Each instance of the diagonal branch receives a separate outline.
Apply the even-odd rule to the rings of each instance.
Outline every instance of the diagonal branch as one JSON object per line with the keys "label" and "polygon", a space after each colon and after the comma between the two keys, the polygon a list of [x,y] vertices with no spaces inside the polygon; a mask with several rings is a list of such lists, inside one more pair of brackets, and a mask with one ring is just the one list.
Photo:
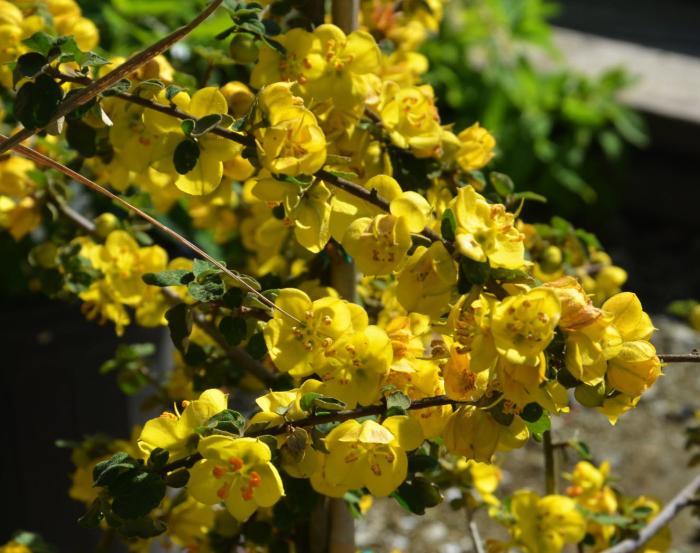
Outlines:
{"label": "diagonal branch", "polygon": [[[263,303],[269,307],[278,311],[297,323],[302,324],[297,318],[278,306],[272,301],[253,287],[244,279],[229,269],[221,262],[217,260],[201,248],[158,220],[119,196],[77,172],[31,148],[18,145],[13,148],[18,154],[43,166],[57,170],[72,179],[118,203],[127,210],[134,213],[211,263],[245,289],[254,295]],[[0,134],[0,147],[9,141],[4,135]]]}
{"label": "diagonal branch", "polygon": [[636,538],[627,539],[619,543],[613,547],[605,550],[601,553],[632,553],[638,550],[647,543],[666,525],[685,508],[695,503],[696,495],[700,489],[700,475],[698,475],[670,501],[663,508],[656,517],[651,520],[646,527],[641,530]]}
{"label": "diagonal branch", "polygon": [[130,58],[118,67],[101,78],[96,80],[62,103],[44,127],[33,129],[24,129],[15,134],[9,139],[0,144],[0,154],[14,148],[32,136],[108,89],[155,57],[161,54],[187,35],[212,14],[224,0],[213,0],[210,4],[195,18],[191,22],[175,31],[149,47]]}

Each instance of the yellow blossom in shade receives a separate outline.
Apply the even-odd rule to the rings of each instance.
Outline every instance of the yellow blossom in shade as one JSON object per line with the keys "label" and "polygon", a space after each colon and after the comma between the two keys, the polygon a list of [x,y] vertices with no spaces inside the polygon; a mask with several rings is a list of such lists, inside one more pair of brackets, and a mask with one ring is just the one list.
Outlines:
{"label": "yellow blossom in shade", "polygon": [[622,339],[618,330],[610,322],[610,316],[603,316],[601,310],[601,317],[590,324],[568,334],[566,341],[565,361],[567,370],[575,377],[588,385],[597,385],[603,381],[608,365],[608,360],[616,356],[621,351]]}
{"label": "yellow blossom in shade", "polygon": [[[15,541],[11,540],[5,544],[0,547],[0,553],[33,553],[31,549],[25,545]],[[0,8],[2,8],[1,4]]]}
{"label": "yellow blossom in shade", "polygon": [[636,406],[641,396],[634,397],[621,393],[611,397],[605,398],[602,405],[595,409],[606,416],[611,424],[615,425],[620,416],[632,409]]}
{"label": "yellow blossom in shade", "polygon": [[[322,475],[330,486],[340,486],[346,490],[367,487],[373,496],[387,496],[397,488],[406,477],[408,465],[406,452],[416,448],[423,442],[423,436],[419,425],[407,416],[389,417],[381,424],[369,419],[361,423],[355,420],[345,421],[331,431],[325,438],[325,443],[329,452],[326,461],[326,470]],[[312,478],[312,486],[316,479]]]}
{"label": "yellow blossom in shade", "polygon": [[221,86],[220,91],[225,98],[229,107],[229,111],[233,117],[238,118],[245,116],[250,109],[255,99],[255,95],[245,83],[238,81],[231,81]]}
{"label": "yellow blossom in shade", "polygon": [[16,202],[11,198],[7,196],[0,195],[0,226],[6,228],[14,239],[18,241],[38,227],[42,222],[40,207],[36,200],[30,196],[25,197]]}
{"label": "yellow blossom in shade", "polygon": [[602,307],[603,312],[612,317],[611,323],[618,331],[622,339],[622,345],[617,355],[609,360],[606,376],[608,383],[613,387],[621,392],[630,396],[636,396],[640,395],[653,384],[660,374],[660,362],[653,345],[648,341],[653,333],[654,328],[649,317],[643,310],[640,301],[634,293],[624,292],[611,297]]}
{"label": "yellow blossom in shade", "polygon": [[203,504],[188,496],[184,501],[176,504],[169,513],[167,520],[168,526],[168,536],[173,543],[193,552],[197,551],[205,543],[208,532],[213,528],[215,519],[215,511],[211,506]]}
{"label": "yellow blossom in shade", "polygon": [[506,358],[500,357],[496,365],[496,373],[498,382],[504,398],[521,408],[533,401],[537,401],[541,383],[545,382],[546,360],[544,353],[540,353],[533,364],[512,363]]}
{"label": "yellow blossom in shade", "polygon": [[171,461],[182,458],[196,450],[198,437],[195,433],[195,428],[204,425],[211,417],[227,408],[227,395],[217,389],[211,389],[203,392],[197,400],[186,403],[182,413],[175,413],[165,412],[158,417],[147,421],[138,440],[138,446],[144,455],[149,455],[154,449],[159,448],[167,449],[170,454],[169,460]]}
{"label": "yellow blossom in shade", "polygon": [[[235,158],[240,155],[242,145],[209,132],[195,138],[187,138],[181,128],[179,120],[168,115],[152,110],[145,110],[143,117],[145,127],[155,134],[161,134],[163,138],[156,143],[153,154],[155,169],[176,176],[175,185],[186,194],[199,195],[211,193],[220,185],[223,174],[224,162]],[[197,119],[210,115],[228,113],[228,103],[222,93],[215,87],[207,87],[196,91],[191,98],[183,91],[172,97],[172,102],[182,110]],[[198,158],[193,168],[184,174],[179,174],[176,170],[173,160],[176,150],[185,140],[190,140],[198,152]],[[165,105],[171,104],[162,90],[154,100]]]}
{"label": "yellow blossom in shade", "polygon": [[458,408],[449,418],[443,432],[444,444],[451,453],[463,456],[468,459],[484,462],[490,462],[493,455],[498,447],[501,432],[503,427],[486,412],[473,406],[465,405]]}
{"label": "yellow blossom in shade", "polygon": [[223,502],[231,515],[239,521],[246,521],[259,507],[272,507],[284,494],[282,481],[276,468],[271,462],[271,452],[266,444],[254,438],[236,438],[225,436],[214,435],[200,439],[197,450],[204,458],[192,467],[188,484],[188,490],[194,499],[204,504],[211,505]]}
{"label": "yellow blossom in shade", "polygon": [[494,494],[497,490],[503,476],[501,469],[495,464],[480,462],[472,460],[459,459],[457,462],[457,469],[461,471],[468,471],[471,485],[478,491],[483,501],[491,505],[497,505],[500,503]]}
{"label": "yellow blossom in shade", "polygon": [[422,313],[435,318],[450,310],[448,304],[452,297],[454,285],[457,281],[457,273],[456,264],[445,247],[441,242],[435,242],[428,248],[420,245],[410,257],[397,277],[396,295],[399,302],[407,311]]}
{"label": "yellow blossom in shade", "polygon": [[[281,426],[287,422],[297,420],[308,416],[308,412],[301,409],[300,401],[305,394],[315,392],[322,392],[322,384],[319,380],[308,379],[298,388],[292,390],[271,392],[256,399],[257,406],[262,410],[254,415],[249,422],[250,426],[264,424],[266,428]],[[300,452],[297,444],[286,449],[283,447],[288,440],[288,435],[279,435],[277,439],[278,446],[282,447],[281,466],[290,476],[297,478],[308,478],[319,469],[321,462],[321,454],[313,448],[311,440],[307,440]],[[284,412],[284,416],[278,413]],[[289,453],[292,448],[294,452]]]}
{"label": "yellow blossom in shade", "polygon": [[293,96],[290,90],[290,86],[283,83],[277,83],[266,87],[259,93],[259,105],[266,121],[255,132],[258,153],[263,167],[273,174],[282,174],[292,176],[313,174],[322,167],[326,159],[326,138],[313,113],[304,107],[301,99]]}
{"label": "yellow blossom in shade", "polygon": [[390,214],[378,214],[374,219],[362,218],[357,219],[350,224],[342,240],[343,245],[356,262],[359,270],[366,274],[378,275],[387,274],[398,268],[403,261],[412,243],[411,234],[420,232],[426,224],[431,211],[430,203],[415,192],[410,191],[402,193],[390,201]]}
{"label": "yellow blossom in shade", "polygon": [[27,195],[35,189],[35,183],[27,173],[35,168],[34,163],[24,158],[16,156],[8,156],[0,160],[0,195],[4,195],[18,198]]}
{"label": "yellow blossom in shade", "polygon": [[275,310],[273,317],[266,325],[264,335],[270,357],[277,368],[283,372],[288,372],[293,376],[305,376],[314,372],[324,365],[326,352],[334,347],[337,340],[346,333],[367,327],[367,316],[363,309],[358,306],[336,298],[327,297],[312,301],[304,292],[294,289],[282,289],[274,302],[277,306],[298,320],[291,320],[287,315]]}
{"label": "yellow blossom in shade", "polygon": [[508,362],[516,364],[525,364],[534,365],[539,363],[539,356],[549,344],[553,338],[555,329],[558,323],[560,315],[560,304],[556,294],[551,289],[540,287],[523,294],[515,296],[510,296],[495,305],[491,317],[491,331],[496,349]]}
{"label": "yellow blossom in shade", "polygon": [[383,377],[388,371],[393,359],[393,352],[389,337],[383,329],[373,325],[369,325],[361,331],[347,334],[340,337],[326,353],[327,362],[325,366],[317,371],[321,377],[323,384],[321,391],[326,395],[342,400],[352,409],[358,404],[370,405],[380,398],[380,384]]}
{"label": "yellow blossom in shade", "polygon": [[506,211],[503,205],[490,203],[471,186],[461,187],[450,205],[456,220],[455,238],[457,247],[461,254],[477,262],[488,262],[493,268],[515,269],[522,268],[524,264],[524,235],[516,228],[514,215]]}
{"label": "yellow blossom in shade", "polygon": [[478,122],[460,132],[457,136],[460,142],[460,146],[455,158],[461,169],[468,172],[478,170],[484,167],[493,158],[496,142],[493,136],[485,129],[481,127]]}
{"label": "yellow blossom in shade", "polygon": [[443,130],[440,126],[439,116],[434,101],[434,94],[432,89],[429,85],[402,87],[393,81],[389,81],[384,84],[378,109],[383,125],[392,141],[398,147],[404,149],[410,149],[415,156],[421,158],[439,156]]}
{"label": "yellow blossom in shade", "polygon": [[458,344],[453,344],[450,351],[450,356],[443,369],[443,373],[446,395],[452,399],[459,401],[476,401],[485,393],[488,386],[489,378],[489,372],[485,371],[475,372],[470,369],[470,355]]}
{"label": "yellow blossom in shade", "polygon": [[518,491],[512,497],[510,510],[515,520],[514,525],[511,531],[515,541],[530,553],[560,553],[566,544],[576,544],[584,538],[586,531],[586,521],[576,508],[576,503],[568,497],[559,495],[551,495],[540,497],[532,491]]}

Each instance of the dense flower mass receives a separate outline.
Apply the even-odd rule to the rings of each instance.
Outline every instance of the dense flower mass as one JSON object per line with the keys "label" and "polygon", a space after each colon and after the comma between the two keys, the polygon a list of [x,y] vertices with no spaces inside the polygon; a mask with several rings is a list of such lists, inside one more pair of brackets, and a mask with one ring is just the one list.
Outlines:
{"label": "dense flower mass", "polygon": [[[346,500],[359,515],[365,496],[392,496],[416,513],[441,501],[441,489],[457,488],[470,515],[481,504],[509,530],[510,542],[490,544],[495,552],[557,553],[574,544],[602,550],[626,534],[618,519],[651,520],[659,506],[649,498],[625,499],[609,484],[609,467],[582,461],[571,471],[566,495],[519,490],[503,503],[497,496],[499,455],[550,433],[551,419],[561,416],[574,425],[580,407],[595,409],[613,422],[636,405],[661,374],[662,366],[651,340],[655,327],[635,294],[621,290],[626,278],[593,237],[558,219],[549,224],[528,224],[522,204],[533,197],[488,167],[497,152],[495,136],[477,122],[459,130],[441,119],[434,89],[421,78],[428,62],[415,50],[440,24],[443,2],[362,0],[359,29],[345,31],[328,21],[315,25],[295,2],[225,3],[233,24],[217,36],[232,39],[228,50],[217,51],[218,43],[190,48],[172,64],[159,55],[59,122],[43,113],[125,60],[87,53],[98,43],[97,30],[72,0],[0,1],[0,82],[15,108],[2,125],[48,130],[27,144],[64,161],[120,195],[132,214],[119,219],[107,203],[93,220],[74,184],[20,157],[0,156],[0,225],[17,241],[30,242],[31,286],[80,303],[87,318],[112,323],[120,337],[128,325],[169,328],[175,365],[163,379],[148,371],[150,349],[126,344],[102,372],[116,371],[118,385],[129,395],[154,386],[145,406],[164,412],[146,422],[133,443],[93,438],[75,450],[72,497],[88,504],[94,525],[107,525],[129,538],[153,539],[169,525],[166,545],[202,553],[239,550],[296,551],[294,525],[309,515],[319,494]],[[205,71],[196,78],[178,70],[192,56]],[[208,260],[171,256],[182,244]],[[221,263],[179,235],[188,232]],[[19,543],[1,550],[25,553]],[[234,401],[247,415],[228,408]],[[166,486],[182,490],[167,496]]]}

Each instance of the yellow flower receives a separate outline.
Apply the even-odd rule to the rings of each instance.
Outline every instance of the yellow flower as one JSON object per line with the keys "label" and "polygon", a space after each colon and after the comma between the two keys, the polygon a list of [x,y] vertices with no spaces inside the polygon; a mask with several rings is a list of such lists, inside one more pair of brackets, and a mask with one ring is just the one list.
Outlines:
{"label": "yellow flower", "polygon": [[188,490],[194,499],[209,506],[223,501],[230,514],[239,521],[245,521],[260,507],[271,507],[285,494],[279,472],[271,462],[271,452],[266,444],[254,438],[235,438],[227,436],[213,435],[201,439],[197,448],[203,459],[192,467],[188,484]]}
{"label": "yellow flower", "polygon": [[439,116],[434,103],[434,94],[432,89],[429,85],[402,87],[393,81],[384,82],[380,103],[378,107],[382,123],[393,143],[398,147],[404,149],[410,149],[416,157],[435,157],[439,156],[443,130],[440,126]]}
{"label": "yellow flower", "polygon": [[412,242],[411,233],[419,233],[426,224],[431,211],[430,203],[414,191],[403,192],[390,202],[390,214],[381,214],[372,219],[365,217],[357,219],[351,223],[342,240],[343,245],[356,262],[359,270],[366,274],[377,275],[389,274],[403,262]]}
{"label": "yellow flower", "polygon": [[[155,160],[154,167],[158,170],[176,176],[175,185],[186,194],[197,195],[207,194],[213,191],[220,185],[223,174],[224,161],[231,160],[239,156],[242,149],[241,145],[209,132],[195,138],[187,138],[181,128],[178,120],[172,117],[153,110],[145,110],[143,117],[145,127],[155,134],[164,136],[155,146],[153,156]],[[219,114],[227,114],[228,104],[222,93],[215,87],[207,87],[197,91],[191,98],[184,92],[178,93],[172,100],[180,109],[198,119],[208,115]],[[179,173],[173,161],[174,155],[181,155],[176,151],[186,142],[190,144],[190,148],[197,151],[198,156],[192,168],[184,173]],[[162,90],[154,100],[164,104],[170,104]]]}
{"label": "yellow flower", "polygon": [[400,304],[409,312],[416,312],[425,314],[435,318],[450,310],[448,304],[452,297],[454,285],[457,281],[457,272],[455,263],[449,253],[441,242],[435,242],[428,248],[420,245],[407,261],[405,266],[397,276],[396,296]]}
{"label": "yellow flower", "polygon": [[496,142],[493,136],[485,129],[480,127],[479,123],[475,123],[470,127],[466,128],[457,135],[460,142],[460,146],[456,156],[457,163],[463,170],[468,172],[478,170],[482,168],[493,158]]}
{"label": "yellow flower", "polygon": [[[25,545],[12,540],[0,547],[0,553],[32,553],[31,549]],[[0,4],[0,8],[2,7]]]}
{"label": "yellow flower", "polygon": [[188,497],[183,501],[176,504],[169,513],[167,520],[168,528],[167,534],[171,541],[189,551],[199,551],[201,546],[205,543],[208,532],[213,528],[215,519],[215,511],[209,506]]}
{"label": "yellow flower", "polygon": [[571,331],[584,327],[593,323],[603,315],[602,311],[594,307],[591,300],[579,282],[574,277],[566,276],[543,284],[545,287],[551,289],[556,294],[561,306],[561,316],[559,322],[559,326],[562,330]]}
{"label": "yellow flower", "polygon": [[576,508],[576,503],[568,497],[557,495],[549,495],[541,498],[533,492],[527,491],[518,491],[513,495],[511,503],[511,512],[515,520],[515,525],[512,531],[513,537],[517,543],[530,553],[559,553],[566,544],[576,544],[584,538],[586,531],[586,521]]}
{"label": "yellow flower", "polygon": [[323,383],[322,392],[345,402],[350,408],[354,408],[357,404],[370,405],[378,400],[380,395],[380,382],[392,363],[393,353],[389,337],[384,330],[371,324],[359,332],[350,333],[340,337],[331,349],[326,352],[327,365],[318,371]]}
{"label": "yellow flower", "polygon": [[493,310],[491,321],[491,330],[497,351],[510,363],[534,365],[538,363],[538,358],[551,341],[560,316],[560,304],[556,294],[548,288],[540,287],[523,294],[515,296],[510,296],[497,304]]}
{"label": "yellow flower", "polygon": [[[298,388],[286,391],[273,391],[257,398],[256,403],[261,410],[250,418],[249,426],[265,424],[267,428],[284,425],[287,421],[293,421],[309,416],[307,412],[301,409],[300,401],[305,394],[313,392],[321,392],[322,383],[318,380],[308,379]],[[307,440],[303,451],[297,452],[297,456],[285,455],[283,450],[281,466],[287,473],[296,478],[307,478],[317,471],[321,460],[321,454],[312,447],[311,440]],[[278,446],[283,446],[287,440],[287,436],[277,436]],[[284,416],[278,413],[284,412]]]}
{"label": "yellow flower", "polygon": [[472,186],[466,186],[459,189],[458,195],[452,200],[450,206],[455,216],[457,227],[455,233],[456,244],[461,254],[478,262],[488,262],[493,268],[518,269],[524,265],[524,236],[514,225],[514,215],[505,211],[504,205],[488,203],[485,198],[476,192]]}
{"label": "yellow flower", "polygon": [[331,100],[333,104],[342,108],[349,108],[364,101],[370,90],[366,76],[378,71],[380,62],[380,51],[373,37],[365,31],[355,31],[346,36],[340,28],[331,24],[322,24],[313,31],[313,35],[319,39],[323,58],[326,62],[323,73],[317,79],[310,79],[305,85],[308,96],[318,102]]}
{"label": "yellow flower", "polygon": [[417,448],[424,439],[419,425],[407,416],[388,417],[381,425],[373,420],[367,420],[361,423],[355,420],[345,421],[331,431],[324,440],[329,451],[326,461],[326,471],[320,476],[312,477],[312,485],[324,476],[330,486],[339,486],[347,490],[367,487],[373,496],[385,496],[396,490],[406,477],[408,464],[406,451]]}
{"label": "yellow flower", "polygon": [[6,228],[14,239],[18,241],[38,227],[42,221],[40,207],[37,202],[33,197],[29,196],[22,198],[17,202],[7,196],[0,195],[0,226]]}
{"label": "yellow flower", "polygon": [[470,355],[458,344],[453,344],[450,350],[450,356],[443,369],[446,396],[458,401],[476,401],[484,394],[487,388],[489,379],[489,372],[485,371],[475,372],[470,369]]}
{"label": "yellow flower", "polygon": [[470,405],[463,405],[454,412],[448,420],[443,433],[445,445],[450,452],[477,461],[489,463],[493,455],[497,449],[510,449],[520,447],[529,439],[529,432],[520,417],[515,417],[510,426],[506,427],[500,424],[487,412]]}
{"label": "yellow flower", "polygon": [[331,194],[323,181],[316,180],[305,188],[293,183],[278,180],[270,176],[268,172],[263,170],[256,179],[252,192],[256,197],[271,204],[283,204],[285,212],[285,225],[293,226],[296,239],[301,245],[313,253],[319,253],[330,239]]}
{"label": "yellow flower", "polygon": [[288,372],[293,376],[305,376],[315,372],[325,365],[325,354],[334,347],[337,340],[355,328],[364,329],[367,325],[367,314],[358,306],[330,296],[313,301],[302,291],[295,289],[282,289],[274,304],[296,318],[299,322],[292,320],[286,315],[277,310],[264,329],[264,336],[271,359],[277,368],[283,372]]}
{"label": "yellow flower", "polygon": [[313,174],[322,167],[326,159],[326,141],[324,133],[318,124],[315,115],[303,106],[301,100],[292,95],[288,84],[277,83],[264,88],[259,95],[259,105],[265,118],[263,125],[255,131],[255,135],[259,157],[263,167],[273,174],[282,174],[292,176]]}
{"label": "yellow flower", "polygon": [[617,511],[618,503],[614,491],[606,485],[610,466],[607,461],[603,462],[598,469],[588,461],[580,461],[575,466],[571,474],[567,476],[572,484],[567,488],[566,493],[582,506],[591,511],[612,514]]}
{"label": "yellow flower", "polygon": [[34,190],[35,184],[27,173],[35,168],[34,163],[24,158],[16,156],[9,156],[0,160],[0,195],[5,195],[19,198],[25,196]]}
{"label": "yellow flower", "polygon": [[294,28],[285,33],[274,38],[286,48],[284,55],[266,44],[260,47],[259,61],[255,66],[251,75],[251,86],[258,89],[270,84],[282,81],[296,81],[302,85],[311,80],[318,79],[325,69],[326,63],[321,51],[321,41],[317,35],[298,28]]}
{"label": "yellow flower", "polygon": [[196,428],[205,424],[211,417],[227,408],[227,395],[217,389],[211,389],[203,392],[198,399],[190,402],[182,402],[186,405],[181,413],[175,413],[165,412],[158,417],[150,420],[145,424],[138,441],[139,450],[147,456],[156,448],[168,449],[170,456],[168,460],[172,461],[186,456],[196,450],[197,442]]}
{"label": "yellow flower", "polygon": [[622,345],[618,354],[608,361],[607,380],[614,388],[630,396],[639,396],[654,383],[660,374],[660,362],[653,345],[648,341],[653,333],[654,328],[649,317],[643,310],[640,302],[636,295],[627,291],[616,295],[606,301],[602,308],[603,312],[613,317],[611,323],[618,331],[622,339]]}

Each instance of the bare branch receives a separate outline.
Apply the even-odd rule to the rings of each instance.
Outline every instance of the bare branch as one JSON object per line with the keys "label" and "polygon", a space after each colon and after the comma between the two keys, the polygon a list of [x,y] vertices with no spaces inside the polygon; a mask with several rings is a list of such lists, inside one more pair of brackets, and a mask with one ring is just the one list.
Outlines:
{"label": "bare branch", "polygon": [[658,358],[665,363],[700,363],[700,354],[697,350],[693,350],[693,351],[687,354],[658,354]]}
{"label": "bare branch", "polygon": [[111,72],[93,82],[61,104],[44,127],[33,129],[23,129],[4,142],[0,146],[0,154],[14,148],[32,136],[108,89],[155,57],[161,54],[192,31],[219,7],[223,0],[213,0],[195,19],[139,53],[133,56]]}
{"label": "bare branch", "polygon": [[601,553],[632,553],[638,550],[647,543],[664,527],[685,508],[694,504],[696,495],[700,489],[700,475],[698,475],[670,501],[666,505],[655,518],[653,518],[645,528],[641,530],[636,538],[624,540],[613,547],[605,550]]}

